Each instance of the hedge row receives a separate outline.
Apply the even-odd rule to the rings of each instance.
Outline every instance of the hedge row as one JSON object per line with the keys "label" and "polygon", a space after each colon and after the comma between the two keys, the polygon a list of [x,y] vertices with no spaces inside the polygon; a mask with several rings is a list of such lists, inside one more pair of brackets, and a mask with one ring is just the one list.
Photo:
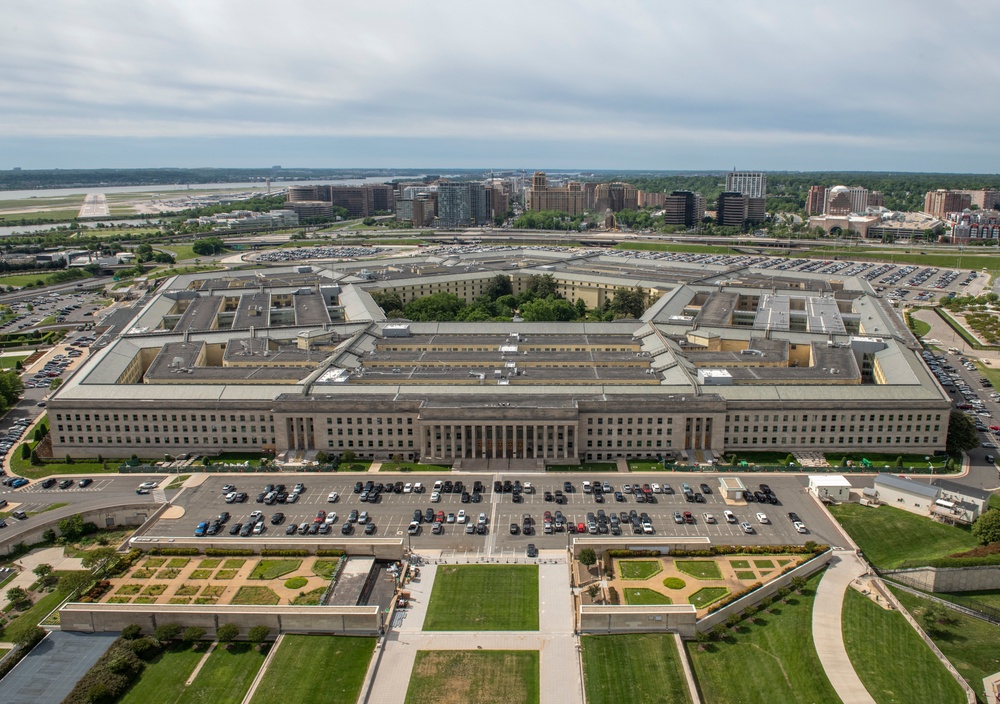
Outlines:
{"label": "hedge row", "polygon": [[308,550],[302,549],[265,549],[260,551],[260,555],[263,557],[306,557],[311,554]]}
{"label": "hedge row", "polygon": [[908,561],[903,563],[900,569],[910,569],[922,567],[949,568],[955,568],[989,566],[995,566],[1000,565],[1000,554],[992,554],[990,555],[975,557],[945,557],[912,563]]}
{"label": "hedge row", "polygon": [[659,557],[662,553],[658,550],[639,550],[617,549],[610,549],[605,552],[608,557],[623,558],[646,557]]}
{"label": "hedge row", "polygon": [[144,637],[133,640],[117,639],[95,664],[77,683],[68,696],[63,700],[63,704],[90,704],[115,701],[123,695],[140,676],[145,666],[144,661],[155,657],[161,650],[161,644],[153,638]]}
{"label": "hedge row", "polygon": [[202,554],[198,548],[154,548],[149,551],[149,555],[166,556],[194,556]]}
{"label": "hedge row", "polygon": [[41,628],[37,627],[31,631],[29,639],[16,647],[0,665],[0,678],[2,678],[7,674],[47,635],[47,631]]}
{"label": "hedge row", "polygon": [[620,595],[615,587],[608,587],[609,600],[610,604],[615,605],[621,604]]}
{"label": "hedge row", "polygon": [[252,549],[244,548],[207,548],[203,553],[207,556],[230,557],[245,557],[254,555],[254,551]]}
{"label": "hedge row", "polygon": [[316,556],[321,557],[342,557],[346,555],[346,551],[339,549],[318,549],[316,552]]}

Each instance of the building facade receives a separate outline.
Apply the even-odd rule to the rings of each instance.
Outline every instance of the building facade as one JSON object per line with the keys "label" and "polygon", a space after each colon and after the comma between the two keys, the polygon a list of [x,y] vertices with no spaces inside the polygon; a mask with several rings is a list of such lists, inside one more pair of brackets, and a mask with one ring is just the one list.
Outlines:
{"label": "building facade", "polygon": [[972,202],[971,196],[964,192],[939,189],[935,191],[929,191],[925,196],[924,212],[936,218],[943,219],[951,212],[960,212],[970,207]]}
{"label": "building facade", "polygon": [[762,172],[734,172],[727,173],[726,180],[726,191],[741,193],[751,198],[766,198],[767,191],[766,186],[766,174]]}
{"label": "building facade", "polygon": [[583,188],[580,183],[573,181],[562,187],[548,186],[546,173],[536,171],[532,178],[532,186],[528,196],[527,209],[535,211],[554,211],[565,212],[571,215],[579,215],[585,212],[585,200]]}

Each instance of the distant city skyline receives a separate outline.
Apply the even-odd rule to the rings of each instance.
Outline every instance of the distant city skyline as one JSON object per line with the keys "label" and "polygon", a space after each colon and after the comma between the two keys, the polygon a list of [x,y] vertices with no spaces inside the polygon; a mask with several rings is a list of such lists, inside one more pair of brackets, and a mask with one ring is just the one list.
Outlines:
{"label": "distant city skyline", "polygon": [[[637,170],[820,170],[996,173],[1000,141],[993,120],[1000,97],[987,87],[1000,59],[988,46],[969,43],[959,51],[941,50],[940,5],[923,0],[807,5],[791,0],[671,5],[634,0],[607,12],[607,4],[589,0],[491,6],[445,0],[428,5],[387,0],[376,5],[287,2],[280,9],[263,2],[108,0],[99,6],[56,0],[46,3],[17,3],[5,9],[0,35],[0,168],[258,167],[276,163],[302,167],[419,167]],[[951,6],[948,19],[988,37],[1000,29],[1000,17],[985,0],[964,0]]]}

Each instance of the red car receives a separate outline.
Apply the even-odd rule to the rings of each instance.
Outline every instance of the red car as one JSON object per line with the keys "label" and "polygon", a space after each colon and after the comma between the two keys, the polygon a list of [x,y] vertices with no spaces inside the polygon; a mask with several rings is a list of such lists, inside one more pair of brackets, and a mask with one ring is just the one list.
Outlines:
{"label": "red car", "polygon": [[695,523],[695,519],[690,511],[686,511],[682,513],[685,523],[691,524]]}
{"label": "red car", "polygon": [[319,510],[315,519],[314,520],[315,523],[324,523],[326,516],[326,512],[323,510]]}
{"label": "red car", "polygon": [[445,515],[443,511],[438,511],[434,519],[435,522],[439,523],[443,523],[445,520]]}
{"label": "red car", "polygon": [[587,532],[585,524],[581,522],[577,524],[577,533],[583,534]]}

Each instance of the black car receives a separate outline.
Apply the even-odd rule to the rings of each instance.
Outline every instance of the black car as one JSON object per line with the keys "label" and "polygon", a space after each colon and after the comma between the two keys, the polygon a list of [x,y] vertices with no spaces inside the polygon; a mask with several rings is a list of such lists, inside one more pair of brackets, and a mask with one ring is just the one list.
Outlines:
{"label": "black car", "polygon": [[758,502],[763,503],[767,501],[766,495],[763,492],[757,491],[753,492],[754,500]]}
{"label": "black car", "polygon": [[563,491],[567,493],[572,493],[574,489],[572,483],[569,481],[565,481],[563,487]]}
{"label": "black car", "polygon": [[64,490],[68,488],[73,485],[74,481],[75,480],[67,478],[60,481],[59,484],[59,488]]}
{"label": "black car", "polygon": [[278,503],[284,503],[287,501],[288,495],[286,492],[279,492],[275,497]]}
{"label": "black car", "polygon": [[550,491],[545,491],[543,495],[543,500],[546,502],[551,502],[554,500],[554,496],[552,492]]}
{"label": "black car", "polygon": [[264,500],[266,495],[263,491],[257,495],[256,499],[256,503],[260,504],[264,503]]}
{"label": "black car", "polygon": [[772,494],[767,494],[767,502],[773,505],[778,505],[779,503],[777,496],[775,494],[771,493]]}
{"label": "black car", "polygon": [[523,501],[523,497],[521,493],[517,492],[512,494],[512,502],[515,503],[522,503]]}
{"label": "black car", "polygon": [[271,516],[270,521],[271,525],[279,525],[285,521],[285,515],[281,512],[276,512]]}
{"label": "black car", "polygon": [[240,534],[243,524],[238,522],[236,522],[230,526],[229,531],[229,535],[236,535]]}
{"label": "black car", "polygon": [[503,489],[503,485],[501,481],[497,480],[496,480],[493,485],[494,493],[501,493]]}
{"label": "black car", "polygon": [[698,492],[697,491],[694,495],[695,502],[698,503],[705,503],[705,499],[702,493]]}
{"label": "black car", "polygon": [[240,537],[249,537],[252,533],[254,524],[250,522],[246,522],[242,527],[239,533]]}
{"label": "black car", "polygon": [[478,492],[474,492],[471,497],[472,504],[473,503],[480,503],[482,499],[482,495]]}
{"label": "black car", "polygon": [[363,485],[361,481],[355,483],[354,488],[354,493],[356,494],[360,494],[363,489]]}
{"label": "black car", "polygon": [[78,485],[80,488],[84,488],[88,486],[93,483],[93,480],[89,478],[79,479]]}
{"label": "black car", "polygon": [[706,484],[702,483],[700,486],[701,492],[706,495],[708,495],[712,494],[712,491],[710,487]]}
{"label": "black car", "polygon": [[54,486],[57,480],[53,478],[47,478],[41,484],[42,489],[48,489]]}
{"label": "black car", "polygon": [[754,502],[755,498],[753,493],[745,489],[742,493],[742,499],[748,503]]}
{"label": "black car", "polygon": [[264,488],[264,493],[266,494],[275,491],[275,486],[272,484],[266,484]]}
{"label": "black car", "polygon": [[353,522],[346,522],[341,525],[341,535],[349,535],[353,534],[354,530]]}
{"label": "black car", "polygon": [[349,514],[347,521],[348,523],[352,523],[357,522],[359,517],[359,513],[357,509],[352,509]]}
{"label": "black car", "polygon": [[423,520],[423,512],[418,509],[414,511],[412,520],[417,523],[421,523]]}
{"label": "black car", "polygon": [[527,544],[527,556],[530,558],[534,558],[538,556],[538,552],[536,546],[532,543]]}
{"label": "black car", "polygon": [[424,515],[424,521],[429,523],[434,520],[434,510],[431,508],[427,508]]}
{"label": "black car", "polygon": [[461,480],[454,481],[453,489],[453,493],[464,493],[465,489],[464,484]]}
{"label": "black car", "polygon": [[466,504],[466,503],[470,503],[471,499],[471,495],[467,492],[463,492],[461,498],[461,503]]}
{"label": "black car", "polygon": [[773,493],[771,489],[768,484],[761,483],[759,486],[760,491],[764,493],[765,494],[769,494]]}
{"label": "black car", "polygon": [[475,480],[473,486],[473,491],[476,492],[482,492],[484,488],[482,482],[478,480]]}
{"label": "black car", "polygon": [[366,535],[374,535],[377,529],[375,524],[371,523],[367,523],[365,527],[365,531],[364,531]]}
{"label": "black car", "polygon": [[221,525],[229,521],[230,517],[231,517],[228,511],[224,511],[219,514],[217,521],[218,520]]}
{"label": "black car", "polygon": [[509,528],[510,535],[514,536],[519,535],[520,531],[520,526],[516,523],[510,523]]}
{"label": "black car", "polygon": [[476,533],[479,535],[485,535],[487,532],[487,527],[485,523],[479,523],[476,528]]}
{"label": "black car", "polygon": [[295,535],[297,531],[297,526],[293,522],[286,527],[285,534],[288,535]]}
{"label": "black car", "polygon": [[789,512],[787,515],[788,519],[792,522],[800,522],[801,520],[797,513],[793,512]]}

